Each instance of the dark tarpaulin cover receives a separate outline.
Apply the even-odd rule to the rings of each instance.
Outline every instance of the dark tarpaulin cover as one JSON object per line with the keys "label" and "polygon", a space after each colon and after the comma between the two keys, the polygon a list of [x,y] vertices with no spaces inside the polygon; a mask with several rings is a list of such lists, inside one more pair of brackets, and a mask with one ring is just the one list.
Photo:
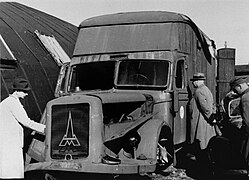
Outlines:
{"label": "dark tarpaulin cover", "polygon": [[[191,33],[190,35],[191,29],[195,34],[200,42],[207,60],[210,62],[212,57],[209,50],[209,44],[213,43],[197,26],[190,18],[185,15],[173,12],[159,11],[142,11],[138,12],[133,12],[119,13],[100,16],[95,17],[84,20],[79,26],[80,30],[79,36],[74,53],[74,56],[87,55],[92,55],[96,54],[120,52],[149,51],[176,50],[176,49],[182,52],[188,52]],[[97,36],[93,36],[94,33]]]}

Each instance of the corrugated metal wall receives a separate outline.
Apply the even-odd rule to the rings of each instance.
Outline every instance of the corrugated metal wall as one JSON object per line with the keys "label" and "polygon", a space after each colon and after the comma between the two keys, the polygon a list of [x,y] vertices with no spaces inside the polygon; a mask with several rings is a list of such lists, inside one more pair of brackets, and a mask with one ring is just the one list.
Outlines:
{"label": "corrugated metal wall", "polygon": [[25,101],[25,107],[30,117],[35,120],[39,121],[46,104],[53,96],[60,67],[56,63],[46,49],[41,45],[34,33],[35,29],[44,34],[54,36],[69,57],[72,57],[74,46],[77,36],[78,31],[77,27],[71,24],[50,15],[37,10],[15,2],[0,2],[0,33],[8,46],[17,60],[17,68],[13,70],[1,68],[1,100],[7,97],[12,90],[11,87],[12,81],[14,77],[19,76],[27,78],[33,90]]}

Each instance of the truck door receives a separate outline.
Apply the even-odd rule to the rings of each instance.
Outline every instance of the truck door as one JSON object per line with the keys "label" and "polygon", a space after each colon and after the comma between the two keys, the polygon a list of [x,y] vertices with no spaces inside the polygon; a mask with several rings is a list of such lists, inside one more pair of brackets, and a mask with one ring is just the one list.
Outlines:
{"label": "truck door", "polygon": [[70,63],[68,62],[66,63],[64,63],[61,67],[57,82],[57,83],[54,95],[55,97],[59,97],[63,95],[64,94],[66,89],[64,88],[66,88],[65,85],[65,80],[67,72],[69,68]]}
{"label": "truck door", "polygon": [[174,69],[175,77],[173,81],[173,88],[174,92],[173,94],[174,98],[173,102],[175,114],[174,123],[174,143],[177,144],[182,143],[186,141],[186,124],[187,126],[186,119],[186,115],[187,115],[186,111],[188,100],[187,83],[186,62],[186,58],[184,57],[182,58],[181,58],[176,61]]}
{"label": "truck door", "polygon": [[[31,158],[37,161],[41,161],[41,162],[45,161],[45,141],[46,135],[44,134],[36,133],[34,130],[31,134],[33,137],[33,139],[29,147],[26,158],[25,160],[27,164],[29,164],[31,160]],[[45,124],[46,124],[46,116],[47,114],[46,107],[41,118],[40,123]]]}

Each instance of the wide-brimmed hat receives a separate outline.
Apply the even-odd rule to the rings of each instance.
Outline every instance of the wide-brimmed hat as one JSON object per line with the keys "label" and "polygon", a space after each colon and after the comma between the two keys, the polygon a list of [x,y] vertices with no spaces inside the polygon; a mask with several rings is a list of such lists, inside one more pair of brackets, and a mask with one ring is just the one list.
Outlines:
{"label": "wide-brimmed hat", "polygon": [[15,78],[13,84],[13,90],[28,91],[30,90],[30,88],[27,80],[23,78]]}
{"label": "wide-brimmed hat", "polygon": [[235,88],[235,87],[239,85],[247,82],[246,77],[238,77],[240,78],[235,78],[231,80],[229,84],[231,89],[231,90]]}
{"label": "wide-brimmed hat", "polygon": [[196,73],[194,74],[192,79],[190,79],[191,81],[204,80],[207,78],[205,77],[204,73]]}

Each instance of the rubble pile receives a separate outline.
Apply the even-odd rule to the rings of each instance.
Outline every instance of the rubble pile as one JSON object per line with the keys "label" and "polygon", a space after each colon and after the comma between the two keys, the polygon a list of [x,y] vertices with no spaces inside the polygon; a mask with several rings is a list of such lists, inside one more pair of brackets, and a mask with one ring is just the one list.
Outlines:
{"label": "rubble pile", "polygon": [[149,176],[152,180],[195,180],[187,176],[184,169],[177,169],[172,165],[170,166],[166,169],[163,172],[163,173],[158,174],[154,173]]}

